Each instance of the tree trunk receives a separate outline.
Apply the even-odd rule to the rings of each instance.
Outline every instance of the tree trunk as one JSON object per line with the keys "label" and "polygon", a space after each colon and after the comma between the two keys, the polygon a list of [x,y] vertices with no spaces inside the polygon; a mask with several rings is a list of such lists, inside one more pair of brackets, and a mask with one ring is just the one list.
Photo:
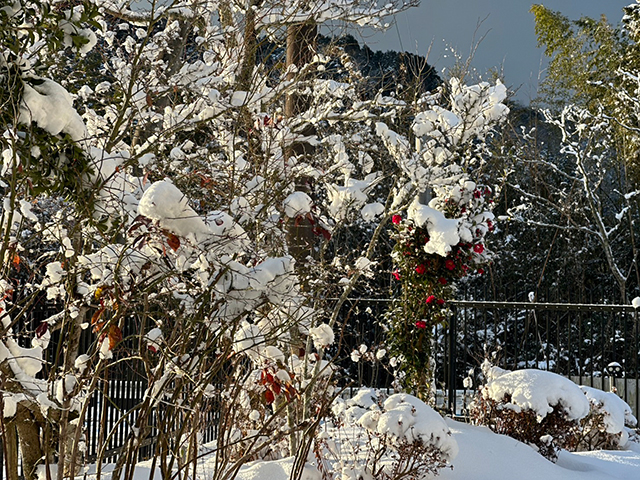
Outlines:
{"label": "tree trunk", "polygon": [[9,480],[19,480],[18,471],[18,439],[15,418],[3,423],[3,445],[7,478]]}
{"label": "tree trunk", "polygon": [[17,408],[16,421],[15,421],[21,449],[23,474],[25,480],[37,480],[37,469],[38,465],[43,464],[44,456],[40,439],[40,423],[32,411],[21,403],[19,403]]}
{"label": "tree trunk", "polygon": [[[317,25],[313,23],[294,24],[288,27],[287,36],[286,64],[287,70],[287,80],[304,80],[304,76],[299,73],[299,69],[312,60],[316,51]],[[291,219],[288,234],[288,240],[291,255],[296,259],[298,266],[303,268],[307,258],[313,254],[313,239],[312,224],[308,218]],[[310,102],[309,98],[294,91],[287,96],[285,106],[285,117],[293,118],[305,110]],[[285,152],[286,159],[292,156],[311,156],[315,150],[313,146],[305,142],[299,142],[291,145]],[[303,177],[296,180],[296,190],[311,193],[311,179]],[[306,136],[314,135],[316,131],[312,125],[306,125],[300,133]]]}

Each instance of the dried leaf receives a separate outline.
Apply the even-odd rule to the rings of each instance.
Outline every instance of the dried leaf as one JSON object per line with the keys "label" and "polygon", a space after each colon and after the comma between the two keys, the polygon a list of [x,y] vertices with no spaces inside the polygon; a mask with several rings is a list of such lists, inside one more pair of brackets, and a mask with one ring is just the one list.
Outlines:
{"label": "dried leaf", "polygon": [[279,383],[278,382],[274,382],[270,387],[270,388],[273,392],[275,395],[279,395],[281,392],[281,387]]}
{"label": "dried leaf", "polygon": [[103,306],[95,312],[92,317],[91,322],[92,325],[96,325],[102,314],[105,310],[105,307]]}
{"label": "dried leaf", "polygon": [[115,325],[111,325],[109,328],[108,338],[109,340],[109,350],[111,350],[121,341],[123,337],[121,329]]}
{"label": "dried leaf", "polygon": [[171,233],[167,232],[168,233],[165,233],[167,240],[167,242],[171,249],[175,252],[180,246],[180,239],[175,235]]}

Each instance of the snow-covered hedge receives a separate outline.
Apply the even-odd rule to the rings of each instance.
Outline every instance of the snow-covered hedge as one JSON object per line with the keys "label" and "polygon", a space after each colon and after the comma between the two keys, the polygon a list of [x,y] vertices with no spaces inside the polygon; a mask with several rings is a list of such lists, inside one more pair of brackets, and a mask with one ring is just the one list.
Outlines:
{"label": "snow-covered hedge", "polygon": [[530,369],[507,371],[491,365],[485,361],[482,368],[487,383],[481,387],[471,409],[473,419],[476,424],[486,425],[497,433],[505,434],[531,445],[547,458],[555,460],[559,449],[577,450],[610,449],[622,448],[629,442],[629,427],[636,427],[637,421],[628,405],[614,393],[578,385],[566,378],[551,372]]}
{"label": "snow-covered hedge", "polygon": [[589,402],[578,386],[569,380],[551,372],[528,369],[511,372],[490,366],[485,362],[483,369],[487,382],[479,391],[472,408],[472,417],[475,424],[486,425],[497,433],[508,435],[532,446],[548,459],[555,461],[559,449],[575,449],[580,435],[580,420],[589,414]]}

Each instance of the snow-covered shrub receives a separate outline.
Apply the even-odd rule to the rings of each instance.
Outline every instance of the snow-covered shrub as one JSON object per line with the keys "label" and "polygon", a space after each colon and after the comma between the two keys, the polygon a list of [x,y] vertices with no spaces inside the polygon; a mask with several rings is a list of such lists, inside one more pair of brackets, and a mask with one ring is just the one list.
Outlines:
{"label": "snow-covered shrub", "polygon": [[633,434],[632,428],[637,427],[638,423],[632,412],[631,407],[614,392],[607,392],[586,386],[580,386],[589,401],[590,407],[589,414],[580,421],[582,433],[577,448],[581,450],[590,450],[601,449],[612,450],[623,448],[628,442]]}
{"label": "snow-covered shrub", "polygon": [[471,415],[475,424],[487,426],[495,432],[507,435],[532,446],[548,459],[555,461],[559,449],[575,450],[579,441],[581,429],[580,422],[589,412],[589,402],[578,386],[571,381],[551,372],[527,369],[510,372],[495,367],[491,367],[485,362],[483,369],[487,383],[481,387],[471,408]]}
{"label": "snow-covered shrub", "polygon": [[357,433],[352,435],[349,443],[339,439],[340,435],[326,435],[324,439],[325,449],[336,456],[336,467],[343,479],[354,480],[362,479],[371,480],[409,479],[435,475],[443,468],[448,466],[458,453],[458,447],[442,417],[430,407],[419,399],[409,394],[394,394],[385,399],[383,394],[368,388],[362,388],[353,398],[346,401],[338,401],[333,408],[337,423],[346,430],[351,429]]}

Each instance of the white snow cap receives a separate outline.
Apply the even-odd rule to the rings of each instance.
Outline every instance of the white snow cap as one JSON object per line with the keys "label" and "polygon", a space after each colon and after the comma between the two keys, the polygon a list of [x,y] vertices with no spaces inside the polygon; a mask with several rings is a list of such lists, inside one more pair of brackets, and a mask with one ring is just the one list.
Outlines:
{"label": "white snow cap", "polygon": [[482,392],[483,396],[498,402],[502,401],[506,394],[511,395],[511,403],[510,407],[516,410],[531,410],[536,413],[540,422],[548,414],[552,412],[554,406],[559,404],[563,407],[568,418],[575,420],[585,417],[589,412],[589,402],[581,390],[574,382],[552,372],[530,369],[524,369],[502,374],[488,382]]}
{"label": "white snow cap", "polygon": [[312,199],[305,192],[297,191],[287,196],[283,203],[283,206],[286,216],[290,218],[295,218],[310,213],[313,203]]}
{"label": "white snow cap", "polygon": [[460,241],[458,230],[459,222],[455,219],[447,219],[443,213],[419,202],[417,197],[409,207],[408,212],[408,218],[414,222],[419,227],[426,227],[429,234],[429,242],[425,243],[424,251],[429,254],[435,253],[444,257],[451,251],[451,247],[458,244]]}
{"label": "white snow cap", "polygon": [[310,328],[309,332],[312,338],[315,348],[318,349],[326,347],[334,343],[335,338],[334,333],[331,327],[327,324],[323,323],[314,328]]}
{"label": "white snow cap", "polygon": [[443,418],[434,410],[416,397],[408,394],[401,393],[392,395],[384,402],[383,413],[373,410],[362,416],[358,423],[364,427],[383,435],[387,435],[395,442],[405,442],[412,443],[417,440],[425,445],[432,445],[442,451],[448,461],[454,460],[458,452],[458,446]]}
{"label": "white snow cap", "polygon": [[375,203],[370,203],[364,206],[361,210],[361,215],[364,221],[373,221],[377,217],[383,214],[385,209],[384,205],[378,202],[373,202]]}
{"label": "white snow cap", "polygon": [[46,79],[38,79],[33,86],[25,84],[18,122],[27,124],[33,121],[41,128],[53,135],[67,133],[76,142],[88,137],[87,131],[83,120],[73,107],[73,101],[69,92],[56,82]]}
{"label": "white snow cap", "polygon": [[177,235],[186,237],[190,234],[210,234],[211,231],[200,217],[188,204],[188,199],[177,187],[167,180],[154,182],[145,192],[140,200],[138,207],[138,213],[158,222],[159,226]]}
{"label": "white snow cap", "polygon": [[632,301],[632,306],[636,309],[640,307],[640,297],[635,297]]}

